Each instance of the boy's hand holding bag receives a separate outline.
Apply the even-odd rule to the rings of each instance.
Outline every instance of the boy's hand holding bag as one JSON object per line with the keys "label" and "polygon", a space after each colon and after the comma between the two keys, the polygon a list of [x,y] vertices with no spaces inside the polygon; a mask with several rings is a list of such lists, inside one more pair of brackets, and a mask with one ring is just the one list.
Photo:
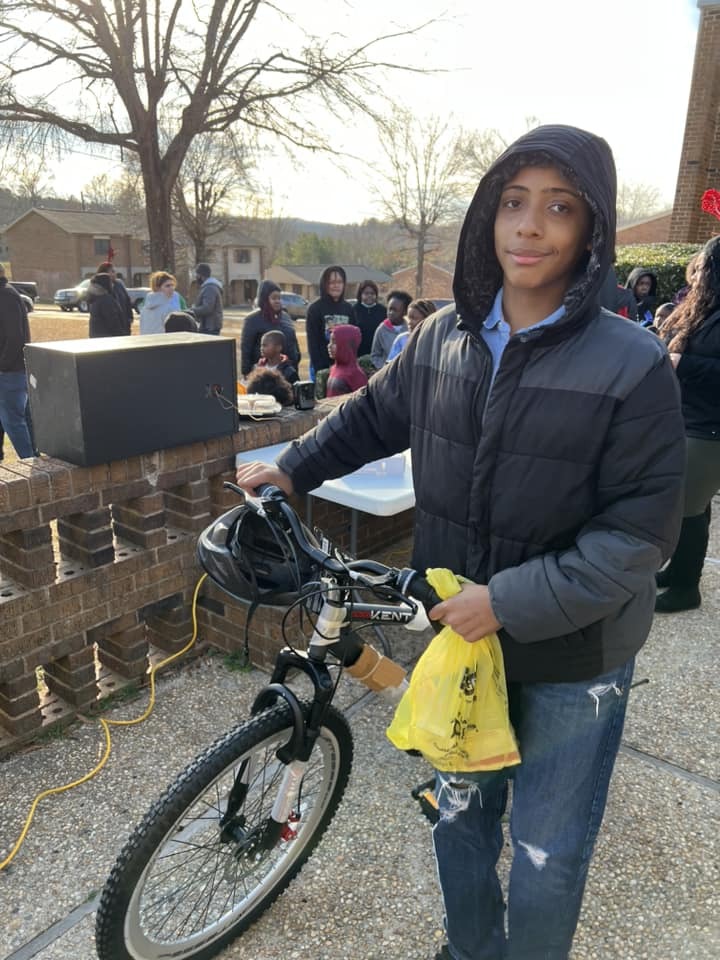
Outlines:
{"label": "boy's hand holding bag", "polygon": [[[492,634],[475,643],[468,643],[450,627],[446,626],[433,639],[413,670],[408,689],[399,703],[386,735],[401,750],[419,750],[431,765],[444,772],[466,772],[495,770],[520,763],[520,756],[508,713],[508,703],[502,651],[497,636]],[[426,572],[427,580],[443,600],[461,592],[461,581],[450,570],[429,568]]]}

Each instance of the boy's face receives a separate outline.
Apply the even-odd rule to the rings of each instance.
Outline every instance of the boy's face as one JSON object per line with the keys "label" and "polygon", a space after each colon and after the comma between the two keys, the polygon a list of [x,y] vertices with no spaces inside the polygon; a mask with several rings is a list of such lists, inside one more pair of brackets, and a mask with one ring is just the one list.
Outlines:
{"label": "boy's face", "polygon": [[330,358],[334,360],[336,356],[336,349],[337,347],[334,332],[331,331],[328,346],[328,353]]}
{"label": "boy's face", "polygon": [[495,251],[503,272],[505,288],[555,295],[559,305],[569,286],[579,260],[590,247],[592,220],[590,209],[575,187],[554,167],[527,166],[521,169],[504,186],[496,214],[494,228]]}
{"label": "boy's face", "polygon": [[394,326],[400,325],[403,321],[405,309],[405,303],[397,298],[392,298],[388,301],[387,308],[387,317]]}
{"label": "boy's face", "polygon": [[327,279],[326,287],[329,297],[334,300],[339,300],[342,298],[344,291],[344,282],[341,275],[338,272],[332,271]]}
{"label": "boy's face", "polygon": [[646,297],[650,292],[652,285],[652,278],[647,275],[642,275],[635,284],[635,292],[638,298]]}
{"label": "boy's face", "polygon": [[274,338],[269,338],[263,337],[261,340],[261,354],[265,359],[272,360],[279,358],[282,351],[279,345]]}

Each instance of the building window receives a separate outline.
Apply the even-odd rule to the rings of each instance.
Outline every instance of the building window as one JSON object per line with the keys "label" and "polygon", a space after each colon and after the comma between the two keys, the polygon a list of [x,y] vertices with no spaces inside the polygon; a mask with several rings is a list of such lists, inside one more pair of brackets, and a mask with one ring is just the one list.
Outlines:
{"label": "building window", "polygon": [[94,237],[94,255],[99,256],[106,257],[111,244],[109,237]]}
{"label": "building window", "polygon": [[234,262],[238,264],[247,264],[251,262],[251,253],[249,249],[243,248],[235,248],[234,251]]}

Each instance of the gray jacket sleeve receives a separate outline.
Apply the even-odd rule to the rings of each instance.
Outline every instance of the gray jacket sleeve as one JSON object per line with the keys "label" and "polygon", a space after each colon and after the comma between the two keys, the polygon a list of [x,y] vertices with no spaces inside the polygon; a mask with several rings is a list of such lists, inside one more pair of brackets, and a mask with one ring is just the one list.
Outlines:
{"label": "gray jacket sleeve", "polygon": [[571,548],[538,556],[494,575],[489,582],[490,598],[496,617],[518,643],[537,641],[572,633],[612,614],[647,588],[655,573],[674,549],[680,530],[686,450],[685,433],[679,405],[679,391],[669,359],[665,355],[619,406],[607,437],[597,476],[597,513],[579,532]]}

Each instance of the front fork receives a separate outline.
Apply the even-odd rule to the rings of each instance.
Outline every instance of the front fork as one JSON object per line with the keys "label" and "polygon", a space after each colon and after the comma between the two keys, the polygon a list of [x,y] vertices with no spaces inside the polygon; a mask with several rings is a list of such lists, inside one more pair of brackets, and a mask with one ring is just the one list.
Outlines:
{"label": "front fork", "polygon": [[[285,767],[269,819],[264,823],[261,847],[271,849],[282,839],[292,839],[296,833],[290,824],[299,820],[298,800],[304,775],[325,714],[333,696],[335,685],[324,661],[326,649],[339,643],[346,613],[343,605],[326,601],[316,623],[307,654],[286,648],[280,652],[269,684],[260,691],[252,706],[253,715],[273,705],[280,699],[284,699],[291,711],[293,729],[290,739],[276,751],[277,758]],[[250,762],[246,760],[242,763],[229,797],[227,808],[220,823],[226,836],[231,825],[242,819],[241,810],[246,798],[252,771]],[[285,683],[287,675],[291,669],[299,669],[307,675],[313,684],[314,695],[308,716],[304,716],[298,699]],[[358,657],[363,645],[356,637],[343,638],[341,661],[351,662]]]}

